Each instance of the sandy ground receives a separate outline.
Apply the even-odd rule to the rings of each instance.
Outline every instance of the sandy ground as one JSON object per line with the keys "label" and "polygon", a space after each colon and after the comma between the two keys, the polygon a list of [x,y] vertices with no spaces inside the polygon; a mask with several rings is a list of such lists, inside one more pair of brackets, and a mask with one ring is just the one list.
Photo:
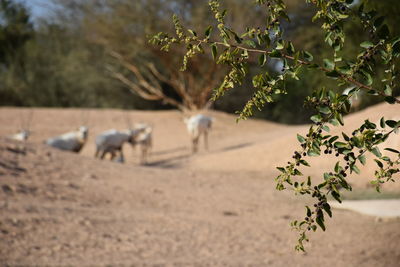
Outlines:
{"label": "sandy ground", "polygon": [[[306,133],[307,126],[289,126],[254,120],[247,121],[236,124],[234,116],[216,112],[209,113],[217,119],[210,137],[211,148],[207,153],[202,147],[199,154],[191,156],[188,136],[180,114],[174,111],[148,112],[109,110],[51,109],[34,109],[31,128],[34,133],[27,144],[25,153],[18,153],[19,144],[0,137],[0,265],[61,265],[84,266],[102,265],[171,266],[400,266],[400,219],[378,220],[374,217],[341,210],[334,210],[334,218],[327,221],[327,232],[318,231],[310,236],[312,241],[307,245],[307,253],[297,253],[293,250],[298,235],[289,228],[289,222],[304,216],[304,205],[309,200],[293,196],[290,192],[279,192],[274,189],[275,167],[284,164],[297,147],[295,133]],[[128,162],[121,164],[94,159],[94,139],[97,134],[111,128],[123,129],[136,122],[147,122],[154,126],[154,149],[148,166],[139,166],[137,153],[128,146],[124,148]],[[56,150],[41,144],[47,138],[73,129],[84,123],[90,127],[90,138],[80,155]],[[2,108],[0,112],[0,136],[5,136],[18,130],[32,111],[28,109]],[[394,118],[400,114],[397,106],[379,105],[345,118],[349,126],[359,125],[366,116],[376,122],[381,117]],[[356,188],[366,188],[374,165],[369,163],[360,176],[349,177]],[[306,173],[317,175],[337,162],[331,158],[320,158]],[[384,190],[399,191],[400,183],[386,185]],[[399,147],[398,136],[389,141],[392,146]],[[346,131],[352,128],[338,129]]]}

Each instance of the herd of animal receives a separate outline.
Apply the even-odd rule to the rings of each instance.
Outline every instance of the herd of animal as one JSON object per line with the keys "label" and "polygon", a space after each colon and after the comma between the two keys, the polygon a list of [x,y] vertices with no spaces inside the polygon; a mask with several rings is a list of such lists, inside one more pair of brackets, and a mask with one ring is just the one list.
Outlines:
{"label": "herd of animal", "polygon": [[[145,123],[139,123],[134,125],[133,129],[123,130],[117,130],[113,129],[105,131],[95,137],[95,143],[96,147],[95,158],[104,159],[109,153],[111,161],[121,162],[125,162],[123,151],[123,144],[128,143],[135,147],[139,147],[140,153],[140,164],[147,164],[149,155],[153,145],[152,136],[153,130],[153,126]],[[78,130],[70,132],[54,137],[47,139],[44,143],[57,149],[79,153],[87,142],[89,131],[87,126],[81,126]],[[184,119],[187,129],[191,139],[192,151],[194,153],[198,152],[199,141],[202,135],[204,138],[205,149],[208,149],[208,133],[212,126],[214,120],[212,117],[201,114],[197,114]],[[8,137],[15,140],[22,141],[26,141],[30,135],[30,130],[20,130],[22,131]]]}

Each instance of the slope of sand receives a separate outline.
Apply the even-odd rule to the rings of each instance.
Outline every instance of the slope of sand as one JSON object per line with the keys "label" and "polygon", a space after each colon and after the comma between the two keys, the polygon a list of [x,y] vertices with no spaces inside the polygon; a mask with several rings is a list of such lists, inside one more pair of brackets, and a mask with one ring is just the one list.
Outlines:
{"label": "slope of sand", "polygon": [[[207,153],[202,148],[198,155],[191,155],[188,137],[180,113],[172,111],[152,112],[125,112],[116,110],[40,109],[34,109],[32,124],[33,136],[22,151],[21,144],[0,137],[0,260],[1,265],[62,265],[85,266],[101,265],[222,266],[397,266],[400,261],[400,220],[377,221],[373,217],[340,210],[334,210],[334,218],[327,221],[327,232],[311,234],[306,254],[294,253],[296,233],[290,230],[289,221],[303,217],[306,199],[295,197],[289,192],[277,192],[274,188],[275,166],[285,163],[297,147],[295,133],[305,133],[307,126],[292,127],[263,121],[251,120],[236,124],[234,116],[216,112],[210,113],[217,119],[210,137],[211,148]],[[148,166],[139,166],[137,153],[125,146],[127,164],[121,164],[94,159],[94,136],[102,131],[112,128],[124,129],[130,122],[148,122],[154,125],[154,150]],[[90,130],[90,139],[80,155],[51,149],[42,144],[45,139],[77,127],[86,120]],[[28,113],[28,109],[2,108],[0,112],[0,136],[14,133]],[[383,115],[388,118],[398,115],[398,107],[379,105],[345,118],[349,125],[358,125],[366,115],[373,121]],[[332,159],[320,159],[309,172],[317,174],[332,164]],[[354,176],[356,186],[366,186],[369,176]],[[392,184],[388,189],[398,190],[399,183]]]}

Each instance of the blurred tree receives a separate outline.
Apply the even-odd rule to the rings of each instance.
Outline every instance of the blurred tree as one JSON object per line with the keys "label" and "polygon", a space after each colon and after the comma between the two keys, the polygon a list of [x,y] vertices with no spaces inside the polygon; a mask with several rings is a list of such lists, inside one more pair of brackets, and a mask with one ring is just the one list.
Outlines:
{"label": "blurred tree", "polygon": [[25,64],[24,60],[26,56],[24,49],[25,44],[34,37],[33,27],[30,21],[30,16],[28,10],[22,5],[9,0],[0,0],[0,104],[8,103],[12,102],[16,104],[22,104],[19,98],[19,93],[23,86],[25,76],[21,75],[25,70]]}
{"label": "blurred tree", "polygon": [[[184,48],[176,48],[171,54],[160,51],[148,44],[148,36],[156,32],[173,30],[170,22],[172,14],[176,13],[188,27],[201,29],[216,25],[208,11],[207,0],[95,0],[91,1],[79,0],[51,0],[59,8],[33,27],[27,9],[11,0],[2,0],[1,14],[0,47],[1,76],[0,105],[78,106],[153,109],[180,107],[194,109],[206,106],[212,90],[227,70],[223,67],[217,67],[210,56],[206,55],[189,60],[189,71],[179,72],[181,63],[179,59],[184,53]],[[289,82],[286,87],[290,94],[278,96],[280,101],[267,105],[266,109],[256,113],[256,117],[287,123],[308,123],[310,111],[302,109],[304,98],[322,83],[329,85],[333,82],[324,76],[304,70],[301,74],[302,82]],[[317,41],[324,37],[318,25],[311,23],[310,16],[315,11],[313,7],[302,0],[286,0],[289,16],[293,23],[284,23],[284,37],[292,40],[295,46],[322,57],[329,56],[330,47]],[[241,32],[245,31],[242,25],[252,24],[261,26],[266,18],[259,7],[246,4],[247,0],[226,0],[221,2],[226,4],[231,13],[225,24]],[[251,79],[246,79],[240,89],[227,92],[225,97],[212,104],[215,109],[231,112],[240,111],[254,91]],[[368,35],[356,22],[347,24],[345,29],[348,36],[352,37],[342,53],[350,57],[358,52],[358,42]],[[398,31],[393,16],[400,8],[400,2],[396,0],[367,1],[367,5],[376,7],[384,14],[388,14],[388,25],[394,32]],[[281,64],[275,59],[264,64],[263,69],[279,73]],[[362,106],[366,106],[375,103],[375,99],[364,96]],[[249,71],[253,73],[257,62],[257,58],[250,58]],[[382,70],[377,70],[376,76],[382,75]],[[137,90],[133,95],[127,88]],[[214,30],[212,38],[219,34]]]}

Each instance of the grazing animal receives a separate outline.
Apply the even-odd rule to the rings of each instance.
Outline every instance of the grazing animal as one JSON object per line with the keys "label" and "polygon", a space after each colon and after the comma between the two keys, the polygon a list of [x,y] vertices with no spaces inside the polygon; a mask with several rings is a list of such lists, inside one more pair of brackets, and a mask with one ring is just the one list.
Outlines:
{"label": "grazing animal", "polygon": [[148,157],[153,145],[152,138],[153,127],[149,125],[145,124],[140,124],[139,126],[135,126],[141,129],[145,129],[136,137],[135,141],[135,145],[139,146],[141,155],[140,156],[140,163],[143,164],[147,164],[148,162]]}
{"label": "grazing animal", "polygon": [[198,151],[198,145],[200,137],[202,134],[204,137],[205,149],[208,150],[208,132],[210,131],[214,119],[211,117],[206,116],[202,114],[197,114],[199,115],[194,115],[188,118],[185,118],[184,121],[186,123],[187,129],[191,138],[192,144],[192,152],[195,153]]}
{"label": "grazing animal", "polygon": [[78,131],[70,132],[64,134],[53,138],[48,139],[45,143],[51,146],[62,150],[74,152],[79,153],[85,144],[87,140],[88,136],[88,128],[84,126],[80,126],[82,127],[79,127]]}
{"label": "grazing animal", "polygon": [[28,138],[30,134],[30,131],[26,130],[21,130],[21,131],[13,135],[9,136],[9,138],[14,140],[21,141],[26,141]]}
{"label": "grazing animal", "polygon": [[143,127],[138,129],[130,130],[118,131],[114,129],[108,130],[104,132],[97,136],[95,142],[96,146],[96,150],[95,157],[99,157],[103,160],[107,153],[111,153],[111,160],[115,160],[114,159],[118,151],[120,155],[118,161],[119,162],[124,162],[124,158],[123,154],[122,149],[123,144],[127,142],[133,145],[135,144],[135,139],[140,133],[144,131]]}

